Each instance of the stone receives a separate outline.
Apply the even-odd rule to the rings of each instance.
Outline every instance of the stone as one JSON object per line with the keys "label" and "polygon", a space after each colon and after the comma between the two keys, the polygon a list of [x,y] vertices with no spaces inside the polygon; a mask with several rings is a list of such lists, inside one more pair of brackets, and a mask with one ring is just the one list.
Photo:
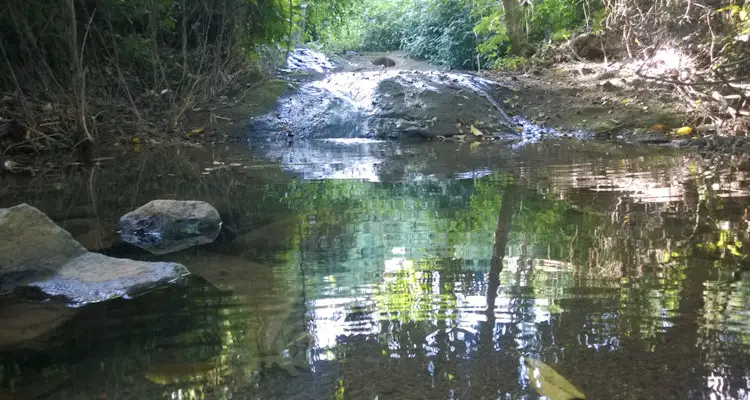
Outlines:
{"label": "stone", "polygon": [[120,236],[121,240],[157,255],[166,254],[213,242],[218,236],[222,227],[222,221],[218,211],[208,203],[200,201],[154,200],[135,210],[121,217],[119,222]]}
{"label": "stone", "polygon": [[496,99],[510,96],[512,91],[486,79],[463,73],[429,71],[425,72],[388,70],[332,74],[324,79],[303,84],[295,94],[280,99],[276,111],[254,118],[250,124],[251,130],[259,135],[270,135],[285,140],[290,131],[298,139],[374,138],[385,139],[434,139],[462,134],[456,125],[460,121],[481,122],[486,132],[513,132],[513,123]]}
{"label": "stone", "polygon": [[47,294],[53,296],[59,296],[75,304],[84,304],[104,301],[115,298],[132,296],[156,287],[171,283],[189,274],[188,270],[181,264],[166,262],[146,262],[109,257],[96,253],[88,253],[73,259],[61,266],[55,275],[50,277],[31,281],[30,286],[37,287]]}
{"label": "stone", "polygon": [[605,54],[602,48],[602,40],[597,34],[588,33],[580,35],[574,37],[569,40],[569,46],[577,56],[587,60],[601,60],[604,58]]}
{"label": "stone", "polygon": [[2,235],[0,239],[0,275],[10,274],[19,276],[30,273],[39,274],[43,273],[52,274],[62,265],[74,258],[87,253],[86,249],[80,244],[66,231],[58,226],[42,212],[37,209],[26,204],[22,204],[9,208],[0,210],[0,231]]}
{"label": "stone", "polygon": [[0,292],[8,292],[23,288],[34,288],[47,296],[62,298],[71,305],[78,306],[136,294],[176,280],[189,274],[188,270],[180,264],[165,262],[145,262],[115,258],[89,252],[66,231],[58,226],[42,212],[27,204],[22,204],[6,209],[0,209],[0,254]]}
{"label": "stone", "polygon": [[77,314],[77,309],[67,307],[61,304],[51,303],[21,302],[0,306],[0,348],[8,347],[30,342],[61,326]]}

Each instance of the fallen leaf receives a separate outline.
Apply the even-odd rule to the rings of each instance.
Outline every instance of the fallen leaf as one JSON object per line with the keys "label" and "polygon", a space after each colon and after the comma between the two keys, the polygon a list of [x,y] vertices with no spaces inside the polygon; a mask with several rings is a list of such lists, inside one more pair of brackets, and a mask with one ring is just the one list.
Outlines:
{"label": "fallen leaf", "polygon": [[475,136],[479,137],[484,136],[483,132],[482,132],[477,128],[473,125],[471,125],[471,133]]}
{"label": "fallen leaf", "polygon": [[664,124],[660,123],[658,123],[651,126],[650,131],[658,132],[662,132],[668,129],[668,127]]}
{"label": "fallen leaf", "polygon": [[205,128],[201,127],[200,128],[196,128],[189,131],[188,136],[193,136],[198,135],[204,132],[205,130]]}
{"label": "fallen leaf", "polygon": [[539,395],[549,398],[551,400],[585,400],[585,396],[582,392],[566,379],[559,374],[551,367],[541,361],[535,359],[524,357],[523,359],[527,372],[529,381]]}
{"label": "fallen leaf", "polygon": [[470,147],[470,150],[475,150],[479,147],[480,143],[479,141],[475,141],[471,143],[469,147]]}
{"label": "fallen leaf", "polygon": [[691,127],[689,127],[685,126],[678,129],[674,132],[678,135],[688,135],[692,134],[693,130]]}

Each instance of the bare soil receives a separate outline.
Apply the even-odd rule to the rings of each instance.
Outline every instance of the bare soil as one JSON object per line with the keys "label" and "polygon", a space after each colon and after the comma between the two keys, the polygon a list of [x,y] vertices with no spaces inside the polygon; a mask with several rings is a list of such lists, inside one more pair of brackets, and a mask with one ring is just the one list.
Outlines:
{"label": "bare soil", "polygon": [[479,74],[505,85],[517,94],[504,101],[509,112],[523,115],[537,123],[560,129],[589,131],[606,138],[636,133],[659,134],[666,135],[685,124],[683,114],[676,108],[668,90],[656,86],[649,87],[632,76],[626,70],[609,68],[601,64],[589,63],[567,63],[544,68],[536,68],[526,72],[510,72],[488,71]]}

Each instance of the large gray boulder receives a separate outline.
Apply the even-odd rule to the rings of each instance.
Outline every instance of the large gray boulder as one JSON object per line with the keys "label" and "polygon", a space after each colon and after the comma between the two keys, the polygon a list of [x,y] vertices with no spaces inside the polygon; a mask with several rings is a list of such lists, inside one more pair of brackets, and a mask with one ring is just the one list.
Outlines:
{"label": "large gray boulder", "polygon": [[58,226],[42,212],[26,203],[10,208],[0,210],[0,292],[7,292],[22,287],[35,287],[50,296],[60,297],[75,305],[81,305],[98,302],[129,295],[174,281],[190,273],[181,264],[161,262],[144,262],[109,257],[95,253],[90,253],[67,232]]}
{"label": "large gray boulder", "polygon": [[220,216],[217,210],[206,202],[198,201],[154,200],[135,210],[121,217],[119,224],[120,237],[123,241],[134,245],[157,255],[167,254],[199,245],[211,243],[215,240],[221,231],[222,223]]}
{"label": "large gray boulder", "polygon": [[297,91],[280,99],[275,110],[268,114],[256,117],[250,122],[250,128],[260,136],[267,136],[321,139],[344,138],[382,138],[397,139],[432,138],[471,134],[470,127],[474,123],[484,134],[493,135],[513,132],[513,122],[495,99],[509,95],[509,90],[487,80],[467,74],[450,72],[422,71],[398,71],[393,70],[333,74],[324,79],[303,84]]}

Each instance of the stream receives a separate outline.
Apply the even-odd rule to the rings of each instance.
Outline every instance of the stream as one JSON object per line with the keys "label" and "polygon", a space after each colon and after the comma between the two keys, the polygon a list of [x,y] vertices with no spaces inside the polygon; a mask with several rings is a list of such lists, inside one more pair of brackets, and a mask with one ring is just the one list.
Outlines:
{"label": "stream", "polygon": [[[115,257],[183,263],[191,272],[189,279],[141,295],[72,309],[51,302],[37,303],[17,295],[0,297],[0,399],[540,399],[567,399],[559,380],[570,382],[589,399],[748,399],[750,395],[750,269],[743,258],[750,243],[750,158],[744,155],[700,154],[691,150],[630,145],[586,139],[585,133],[558,133],[513,116],[486,111],[494,97],[485,97],[482,131],[498,137],[523,125],[516,140],[425,140],[433,114],[426,112],[417,120],[396,111],[383,123],[380,112],[342,99],[368,97],[324,94],[329,101],[313,101],[333,79],[328,68],[318,72],[327,78],[301,82],[300,88],[316,94],[283,100],[276,114],[251,121],[248,130],[258,133],[258,122],[272,132],[243,143],[201,147],[121,147],[107,154],[115,159],[96,167],[57,170],[34,177],[2,176],[0,208],[26,202],[41,210],[87,247]],[[152,199],[207,200],[236,232],[234,239],[158,257],[116,240],[118,218]],[[328,107],[351,110],[343,120]],[[392,129],[400,118],[415,128]],[[395,71],[367,72],[392,77]]]}

